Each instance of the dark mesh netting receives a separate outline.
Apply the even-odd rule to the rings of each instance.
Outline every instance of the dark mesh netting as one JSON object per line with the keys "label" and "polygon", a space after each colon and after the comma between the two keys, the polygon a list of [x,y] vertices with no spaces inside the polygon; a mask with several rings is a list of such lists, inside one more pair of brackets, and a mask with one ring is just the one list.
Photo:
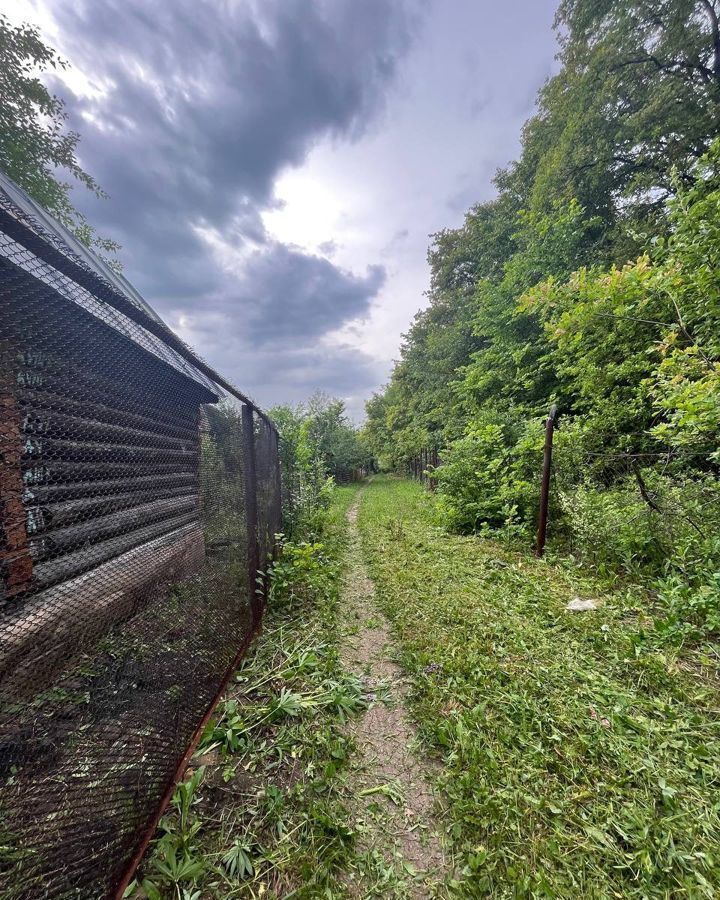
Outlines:
{"label": "dark mesh netting", "polygon": [[263,596],[256,590],[281,523],[277,432],[259,411],[233,397],[162,336],[162,324],[121,279],[114,279],[11,189],[0,187],[0,510],[2,525],[0,613],[0,891],[2,898],[99,898],[112,895],[146,834],[198,728],[258,622]]}
{"label": "dark mesh netting", "polygon": [[281,517],[281,499],[279,479],[277,475],[278,457],[278,435],[274,428],[269,427],[263,419],[256,417],[255,441],[256,453],[256,468],[258,511],[258,531],[259,567],[261,571],[265,572],[268,558],[273,550],[275,535],[278,530]]}

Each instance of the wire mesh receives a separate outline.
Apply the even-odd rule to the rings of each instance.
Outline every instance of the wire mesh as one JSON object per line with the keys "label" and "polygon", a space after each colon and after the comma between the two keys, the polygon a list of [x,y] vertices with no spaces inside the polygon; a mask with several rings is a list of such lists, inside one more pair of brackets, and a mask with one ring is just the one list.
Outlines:
{"label": "wire mesh", "polygon": [[257,491],[259,568],[261,572],[265,572],[268,560],[273,548],[275,536],[281,516],[281,494],[279,478],[277,433],[257,416],[255,422],[255,444]]}
{"label": "wire mesh", "polygon": [[[108,292],[123,290],[88,269],[63,232],[52,233],[0,185],[0,604],[0,895],[4,898],[100,898],[112,895],[237,653],[258,620],[253,607],[257,557],[265,567],[280,522],[277,434],[261,413],[237,402],[171,347],[107,302]],[[83,286],[42,258],[48,246],[89,274]],[[33,233],[19,241],[11,221],[19,222]]]}

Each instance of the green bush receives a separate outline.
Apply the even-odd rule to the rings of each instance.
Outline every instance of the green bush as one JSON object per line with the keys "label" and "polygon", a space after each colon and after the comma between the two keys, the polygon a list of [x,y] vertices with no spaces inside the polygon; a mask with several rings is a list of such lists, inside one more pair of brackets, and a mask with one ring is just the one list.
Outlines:
{"label": "green bush", "polygon": [[675,642],[688,638],[694,640],[704,636],[720,636],[720,572],[706,571],[691,584],[678,574],[671,574],[655,583],[660,609],[654,625],[656,634]]}
{"label": "green bush", "polygon": [[308,597],[321,598],[333,587],[338,575],[338,566],[325,544],[319,541],[305,541],[293,542],[281,540],[279,544],[279,551],[270,568],[270,595],[269,602],[275,606],[291,604],[298,599],[306,601]]}
{"label": "green bush", "polygon": [[437,471],[439,506],[445,522],[454,530],[463,531],[505,528],[509,533],[529,535],[537,518],[543,438],[542,420],[536,419],[518,424],[509,414],[504,420],[484,420],[469,427],[467,434],[453,443],[442,455],[442,464]]}
{"label": "green bush", "polygon": [[352,480],[358,471],[370,471],[372,460],[361,440],[359,432],[349,421],[342,401],[332,399],[317,393],[305,404],[278,406],[269,411],[280,437],[280,459],[283,489],[283,521],[286,534],[292,537],[318,532],[322,514],[329,506],[332,484],[338,480]]}
{"label": "green bush", "polygon": [[559,493],[563,530],[558,543],[567,541],[574,554],[603,574],[620,572],[644,581],[657,600],[658,629],[678,635],[720,632],[720,484],[713,474],[692,477],[668,476],[651,469],[643,469],[640,474],[647,496],[643,498],[636,478],[631,475],[607,488],[586,483]]}
{"label": "green bush", "polygon": [[570,548],[602,572],[620,568],[627,572],[649,567],[659,571],[668,550],[660,529],[657,515],[638,494],[637,489],[627,483],[623,483],[603,490],[588,483],[559,494],[563,531],[567,535]]}

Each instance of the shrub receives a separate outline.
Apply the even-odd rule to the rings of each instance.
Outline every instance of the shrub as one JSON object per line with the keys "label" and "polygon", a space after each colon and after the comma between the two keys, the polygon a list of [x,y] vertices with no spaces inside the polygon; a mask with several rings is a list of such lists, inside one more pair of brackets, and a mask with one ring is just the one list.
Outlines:
{"label": "shrub", "polygon": [[483,421],[470,427],[467,435],[454,442],[442,455],[442,464],[437,471],[439,507],[446,524],[454,530],[467,531],[504,528],[514,533],[530,534],[537,517],[543,438],[542,420],[535,419],[519,426],[509,414],[504,421]]}
{"label": "shrub", "polygon": [[559,494],[560,506],[564,520],[564,531],[568,536],[571,549],[602,571],[620,568],[627,572],[648,567],[656,571],[661,568],[668,549],[658,526],[657,515],[638,494],[637,489],[625,482],[610,488],[603,489],[584,483],[576,488]]}
{"label": "shrub", "polygon": [[644,579],[657,600],[658,628],[675,636],[720,632],[720,483],[712,474],[681,477],[664,475],[650,468],[639,473],[648,499],[642,498],[636,478],[628,476],[622,481],[604,489],[586,484],[559,493],[567,538],[576,554],[604,574],[617,571]]}

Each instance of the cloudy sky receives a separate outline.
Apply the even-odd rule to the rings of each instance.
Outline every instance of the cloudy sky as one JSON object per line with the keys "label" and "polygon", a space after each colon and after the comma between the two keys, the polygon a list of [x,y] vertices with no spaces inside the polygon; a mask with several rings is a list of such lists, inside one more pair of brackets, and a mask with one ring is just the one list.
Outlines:
{"label": "cloudy sky", "polygon": [[77,191],[75,201],[101,233],[121,242],[125,274],[183,338],[262,405],[300,401],[317,389],[345,398],[354,417],[361,418],[364,400],[386,380],[404,330],[426,299],[428,234],[458,225],[470,204],[492,197],[492,173],[517,155],[522,124],[532,111],[537,89],[554,69],[553,0],[311,0],[0,0],[0,6],[12,21],[31,21],[72,66],[56,90],[66,100],[72,126],[82,134],[81,162],[111,196],[100,202]]}

